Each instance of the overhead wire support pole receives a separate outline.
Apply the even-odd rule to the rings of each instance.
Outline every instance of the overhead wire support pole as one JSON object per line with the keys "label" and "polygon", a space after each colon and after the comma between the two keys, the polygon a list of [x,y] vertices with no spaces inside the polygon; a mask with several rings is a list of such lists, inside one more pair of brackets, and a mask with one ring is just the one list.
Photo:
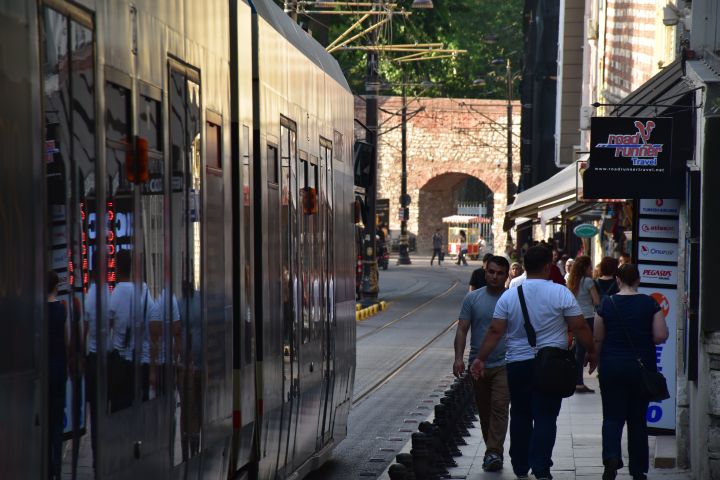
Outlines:
{"label": "overhead wire support pole", "polygon": [[[376,235],[376,207],[377,185],[377,157],[378,151],[377,128],[378,122],[377,99],[379,91],[380,81],[378,69],[378,55],[376,51],[367,51],[367,73],[365,81],[366,89],[366,142],[372,145],[371,172],[371,181],[366,191],[366,220],[363,233],[362,250],[362,267],[361,290],[362,303],[366,306],[375,303],[379,294]],[[369,33],[369,45],[377,45],[378,37],[378,30],[370,28]],[[382,5],[373,6],[374,10]]]}
{"label": "overhead wire support pole", "polygon": [[400,265],[408,265],[412,263],[409,254],[409,246],[407,228],[407,221],[409,214],[407,188],[407,106],[406,77],[403,70],[402,97],[401,124],[401,190],[400,203],[402,212],[401,225],[401,229],[399,241],[399,255],[397,263]]}
{"label": "overhead wire support pole", "polygon": [[365,14],[352,25],[347,29],[332,42],[326,47],[326,50],[330,50],[341,41],[353,30],[362,24],[366,20],[369,18],[369,14]]}
{"label": "overhead wire support pole", "polygon": [[390,18],[386,18],[374,24],[350,38],[343,41],[337,45],[331,48],[326,49],[329,54],[349,43],[359,38],[368,33],[375,31],[380,27],[390,21]]}
{"label": "overhead wire support pole", "polygon": [[514,200],[515,192],[514,193],[515,187],[513,181],[513,171],[512,167],[513,158],[512,149],[513,145],[512,140],[513,114],[512,101],[513,79],[511,64],[509,57],[506,61],[506,77],[507,99],[507,167],[506,174],[507,202],[508,208]]}

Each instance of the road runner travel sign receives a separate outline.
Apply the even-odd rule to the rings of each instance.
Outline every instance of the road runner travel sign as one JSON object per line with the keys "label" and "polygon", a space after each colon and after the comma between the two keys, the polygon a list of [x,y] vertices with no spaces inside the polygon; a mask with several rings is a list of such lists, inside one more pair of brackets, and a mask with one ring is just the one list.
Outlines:
{"label": "road runner travel sign", "polygon": [[591,138],[590,165],[584,176],[584,197],[589,198],[633,198],[666,197],[673,189],[671,179],[671,141],[673,124],[671,118],[605,117],[592,117],[591,122]]}

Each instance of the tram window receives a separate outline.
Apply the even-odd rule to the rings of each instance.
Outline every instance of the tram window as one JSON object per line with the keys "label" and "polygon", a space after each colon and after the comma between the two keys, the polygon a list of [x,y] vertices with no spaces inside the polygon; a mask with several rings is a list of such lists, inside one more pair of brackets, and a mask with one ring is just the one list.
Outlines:
{"label": "tram window", "polygon": [[243,187],[242,200],[242,222],[244,249],[243,255],[244,259],[243,265],[244,271],[243,299],[242,304],[244,307],[244,330],[240,333],[243,335],[242,342],[244,354],[243,359],[245,365],[250,364],[253,358],[252,338],[252,308],[251,308],[253,296],[252,291],[252,272],[251,268],[252,260],[251,237],[252,213],[251,209],[250,148],[250,130],[248,126],[243,125],[242,152],[242,183]]}
{"label": "tram window", "polygon": [[[98,273],[98,247],[103,223],[98,218],[98,211],[103,211],[102,200],[97,198],[96,155],[96,129],[94,60],[94,45],[92,29],[51,8],[43,8],[44,58],[43,104],[45,124],[45,159],[47,192],[48,268],[58,276],[56,313],[64,328],[47,328],[48,338],[47,400],[49,411],[47,419],[48,436],[57,440],[48,450],[48,469],[51,476],[61,477],[61,469],[69,472],[71,460],[62,466],[62,440],[65,435],[77,443],[81,429],[88,428],[85,415],[72,415],[84,408],[86,399],[91,403],[90,419],[94,430],[97,410],[95,374],[98,322],[103,320],[96,308],[101,282]],[[19,366],[26,362],[25,355],[32,355],[33,348],[9,352],[14,354],[12,366]],[[33,345],[22,340],[23,326],[10,331],[10,338],[21,345]],[[73,452],[72,457],[93,455],[75,442],[68,450]],[[87,375],[67,376],[67,371],[78,371],[87,351]],[[29,320],[22,325],[33,325]]]}
{"label": "tram window", "polygon": [[206,122],[206,165],[210,172],[222,175],[222,159],[221,154],[222,134],[222,130],[220,126],[211,122]]}
{"label": "tram window", "polygon": [[170,326],[180,321],[177,301],[173,298],[172,304],[168,306],[168,296],[164,287],[165,225],[165,163],[163,153],[161,122],[161,102],[140,93],[137,106],[138,135],[148,141],[148,181],[142,184],[139,211],[143,230],[144,252],[142,257],[141,274],[144,283],[141,301],[143,305],[142,317],[144,326],[141,355],[141,393],[143,401],[149,401],[164,394],[166,387],[167,342]]}
{"label": "tram window", "polygon": [[127,142],[130,131],[129,115],[130,107],[130,93],[126,88],[107,82],[105,89],[106,108],[105,115],[106,139],[121,142]]}
{"label": "tram window", "polygon": [[178,303],[179,319],[172,324],[172,361],[177,371],[177,407],[173,456],[173,464],[178,465],[199,453],[201,443],[202,407],[203,347],[202,302],[202,243],[201,238],[202,204],[201,118],[200,84],[191,78],[197,77],[196,71],[183,67],[174,68],[174,63],[170,70],[169,89],[169,112],[170,142],[172,147],[171,166],[172,173],[170,206],[171,220],[172,301]]}
{"label": "tram window", "polygon": [[[134,401],[135,369],[134,363],[136,339],[142,339],[144,335],[145,321],[153,304],[143,283],[143,294],[138,294],[133,273],[134,239],[134,184],[129,181],[126,172],[126,153],[130,124],[130,93],[127,89],[108,82],[105,87],[106,103],[105,121],[106,129],[106,195],[107,221],[105,225],[105,233],[107,245],[107,282],[111,292],[108,303],[108,319],[111,333],[108,357],[108,408],[111,413],[130,407]],[[135,307],[138,301],[142,303],[139,309]],[[137,318],[138,310],[143,317]]]}
{"label": "tram window", "polygon": [[267,157],[267,173],[268,183],[277,184],[279,181],[279,175],[278,156],[277,147],[268,144]]}
{"label": "tram window", "polygon": [[140,95],[138,103],[138,134],[142,137],[148,140],[148,150],[163,151],[163,147],[161,123],[161,103],[154,99],[148,97],[144,95]]}

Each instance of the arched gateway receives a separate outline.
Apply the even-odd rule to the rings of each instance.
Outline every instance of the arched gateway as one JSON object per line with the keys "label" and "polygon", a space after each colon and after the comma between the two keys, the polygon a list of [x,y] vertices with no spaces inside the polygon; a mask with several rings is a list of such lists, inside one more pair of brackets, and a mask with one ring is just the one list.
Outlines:
{"label": "arched gateway", "polygon": [[[407,192],[410,197],[408,231],[415,235],[418,254],[431,254],[430,238],[435,229],[442,226],[442,217],[457,213],[457,203],[484,203],[493,220],[492,224],[495,252],[502,253],[506,240],[502,225],[507,203],[507,103],[498,100],[417,98],[408,100],[408,109],[412,114],[407,123]],[[389,227],[395,235],[401,229],[399,219],[402,161],[400,117],[394,113],[401,111],[402,97],[379,97],[378,102],[378,199],[387,199],[389,206]],[[520,171],[519,150],[520,107],[518,103],[514,103],[512,162],[513,179],[517,185]],[[365,119],[365,101],[360,97],[356,97],[356,118]]]}

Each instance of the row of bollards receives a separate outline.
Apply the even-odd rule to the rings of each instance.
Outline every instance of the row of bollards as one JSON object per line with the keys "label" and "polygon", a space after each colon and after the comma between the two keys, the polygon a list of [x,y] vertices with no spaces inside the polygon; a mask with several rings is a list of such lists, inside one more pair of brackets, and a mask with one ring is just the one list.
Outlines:
{"label": "row of bollards", "polygon": [[470,436],[468,429],[474,427],[473,421],[477,420],[473,386],[471,377],[467,374],[456,379],[434,408],[434,419],[432,423],[426,421],[419,424],[418,431],[412,434],[412,448],[410,453],[401,453],[396,456],[396,463],[390,466],[388,472],[391,480],[433,480],[451,477],[447,468],[458,466],[453,457],[462,456],[459,445],[467,445],[463,437]]}

